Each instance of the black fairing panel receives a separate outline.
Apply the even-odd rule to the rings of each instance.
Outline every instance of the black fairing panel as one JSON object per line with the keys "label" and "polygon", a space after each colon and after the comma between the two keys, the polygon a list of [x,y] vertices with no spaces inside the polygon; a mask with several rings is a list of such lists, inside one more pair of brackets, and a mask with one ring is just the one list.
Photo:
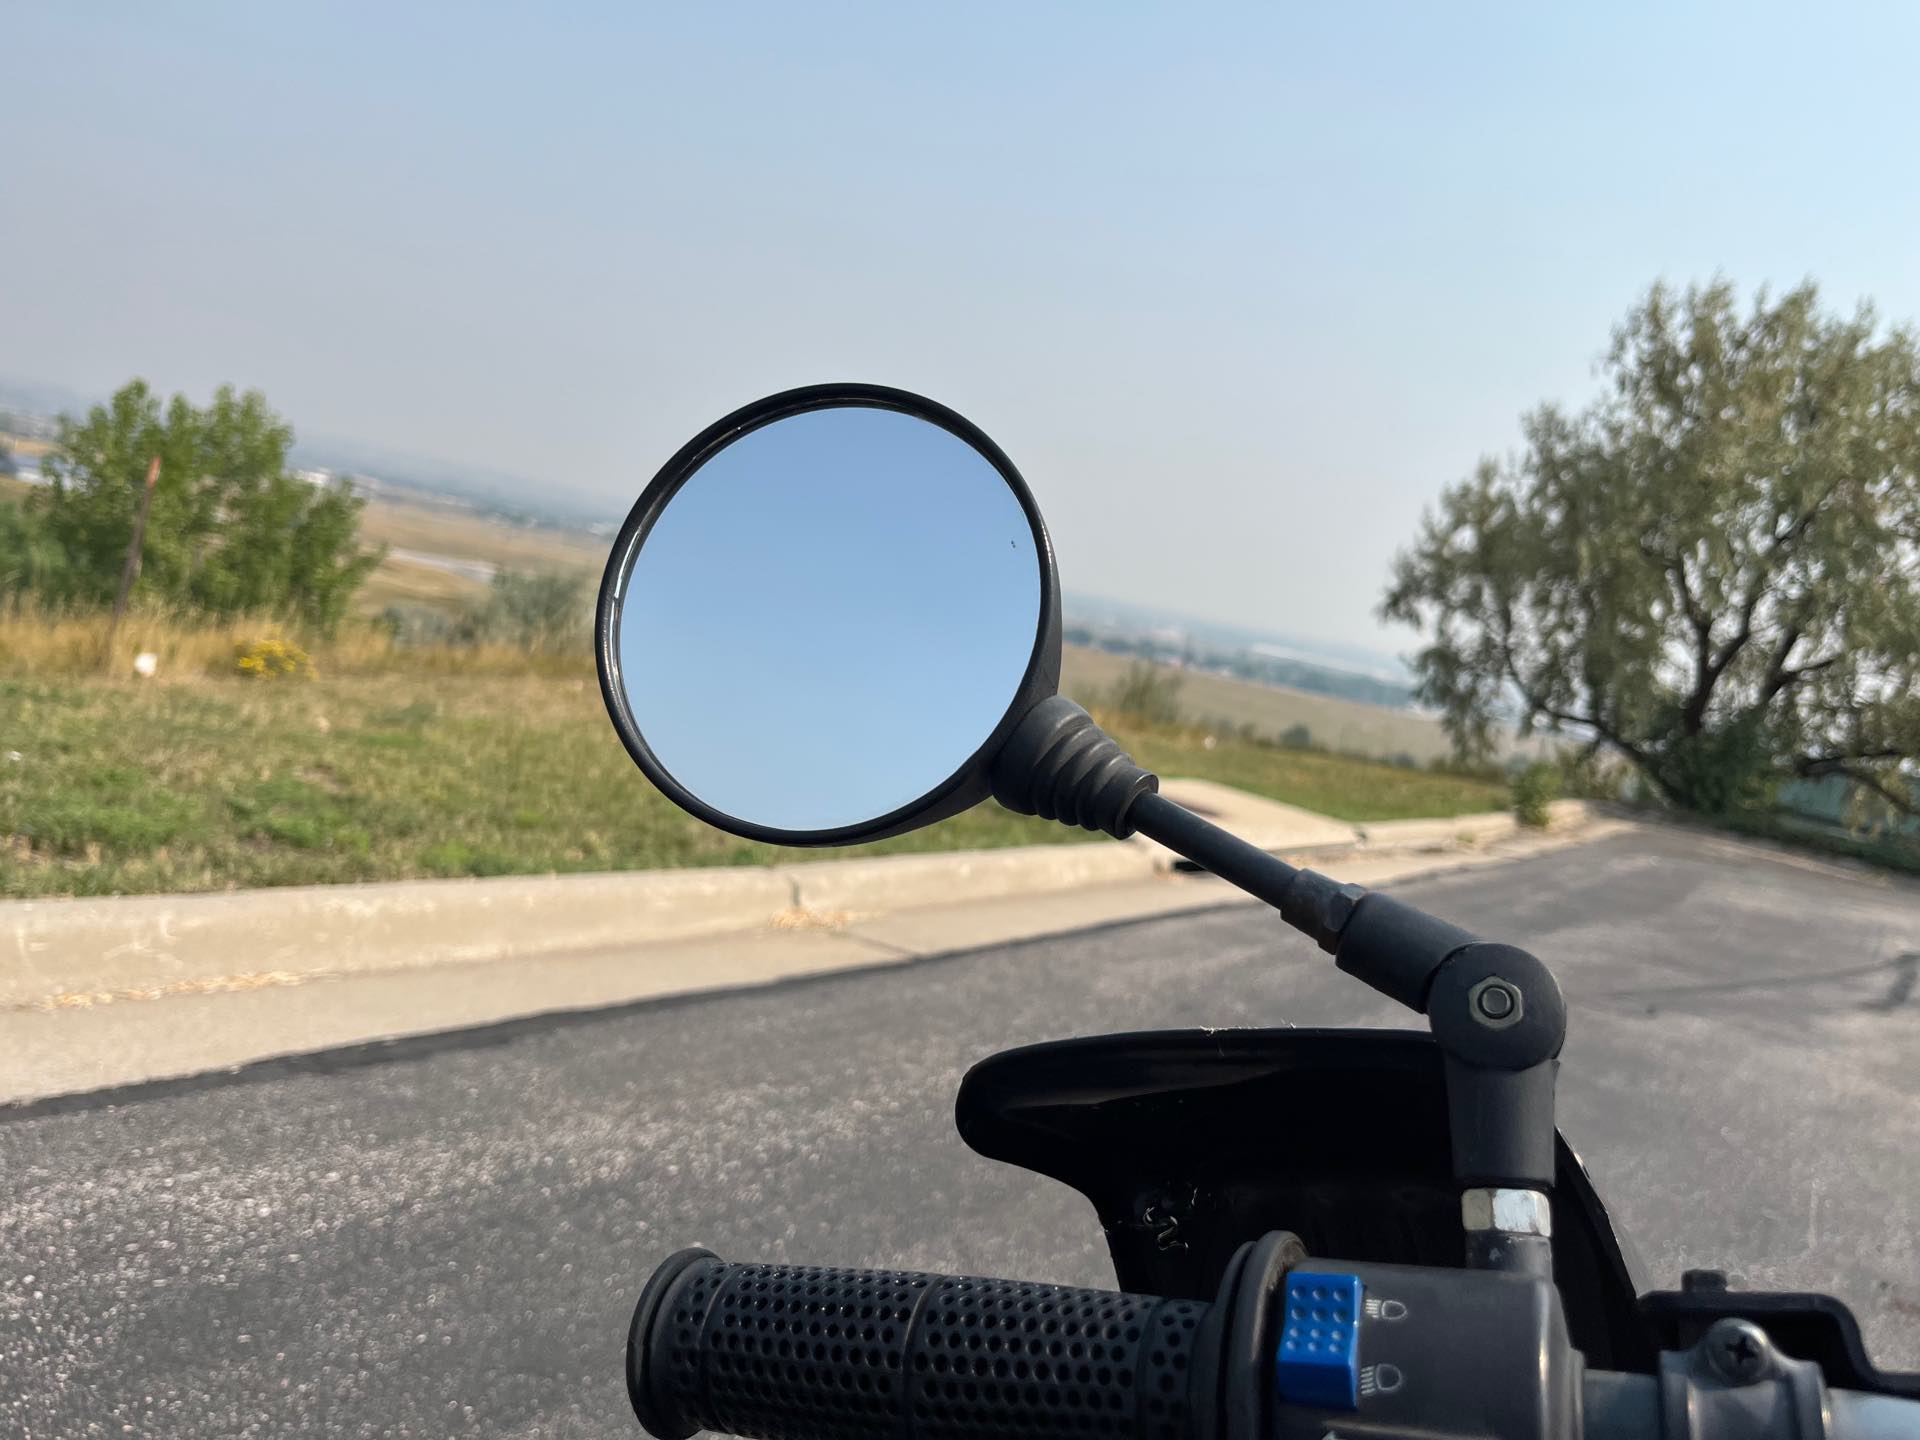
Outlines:
{"label": "black fairing panel", "polygon": [[[1149,1032],[1052,1042],[1004,1052],[974,1066],[960,1088],[956,1117],[962,1138],[977,1152],[1060,1180],[1092,1200],[1107,1236],[1119,1283],[1128,1291],[1201,1299],[1212,1297],[1228,1259],[1240,1244],[1277,1228],[1296,1232],[1316,1257],[1457,1267],[1464,1247],[1457,1189],[1452,1179],[1442,1057],[1429,1035],[1420,1032],[1287,1029]],[[1648,1371],[1655,1363],[1651,1342],[1636,1312],[1635,1279],[1585,1170],[1562,1137],[1552,1200],[1556,1273],[1573,1341],[1594,1365]]]}

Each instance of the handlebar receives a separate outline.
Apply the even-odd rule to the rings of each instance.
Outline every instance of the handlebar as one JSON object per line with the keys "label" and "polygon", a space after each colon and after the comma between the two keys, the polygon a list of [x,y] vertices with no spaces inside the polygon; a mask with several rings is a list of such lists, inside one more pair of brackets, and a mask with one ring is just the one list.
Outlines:
{"label": "handlebar", "polygon": [[[1920,1403],[1823,1386],[1816,1366],[1779,1355],[1755,1329],[1759,1360],[1746,1377],[1716,1373],[1711,1334],[1690,1352],[1666,1352],[1659,1376],[1588,1370],[1568,1344],[1551,1282],[1518,1275],[1361,1264],[1332,1275],[1285,1234],[1241,1247],[1213,1303],[969,1276],[725,1262],[704,1249],[679,1252],[654,1272],[635,1311],[626,1354],[629,1395],[642,1426],[658,1440],[684,1440],[703,1428],[761,1440],[1089,1440],[1320,1440],[1331,1435],[1501,1437],[1505,1440],[1887,1440],[1920,1438]],[[1338,1310],[1339,1281],[1351,1281],[1351,1322]]]}
{"label": "handlebar", "polygon": [[994,1434],[1065,1440],[1096,1434],[1134,1440],[1189,1440],[1188,1394],[1199,1327],[1210,1307],[1202,1303],[978,1277],[730,1263],[697,1249],[675,1256],[655,1274],[635,1315],[628,1351],[629,1392],[644,1427],[661,1440],[681,1440],[704,1428],[767,1440],[854,1440]]}

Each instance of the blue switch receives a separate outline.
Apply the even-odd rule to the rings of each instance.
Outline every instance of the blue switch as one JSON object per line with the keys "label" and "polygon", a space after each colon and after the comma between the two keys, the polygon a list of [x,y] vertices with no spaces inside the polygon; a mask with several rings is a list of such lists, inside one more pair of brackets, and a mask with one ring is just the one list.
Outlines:
{"label": "blue switch", "polygon": [[1297,1272],[1287,1275],[1282,1302],[1284,1308],[1275,1377],[1282,1401],[1325,1409],[1356,1409],[1358,1397],[1358,1339],[1362,1283],[1356,1274]]}

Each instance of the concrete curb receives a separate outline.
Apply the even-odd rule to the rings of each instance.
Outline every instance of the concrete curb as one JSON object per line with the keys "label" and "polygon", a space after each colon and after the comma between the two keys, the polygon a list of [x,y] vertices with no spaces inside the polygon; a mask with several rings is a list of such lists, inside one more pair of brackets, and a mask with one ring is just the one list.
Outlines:
{"label": "concrete curb", "polygon": [[[1511,812],[1492,812],[1441,819],[1420,819],[1376,822],[1354,827],[1358,845],[1368,851],[1479,846],[1512,837],[1523,829]],[[1592,808],[1582,800],[1561,800],[1549,805],[1549,831],[1563,830],[1585,823],[1592,818]]]}
{"label": "concrete curb", "polygon": [[307,978],[559,953],[742,931],[816,913],[829,921],[901,908],[1044,892],[1148,878],[1155,868],[1149,855],[1124,844],[1070,844],[779,866],[274,888],[235,893],[3,902],[0,913],[0,1009],[87,1003],[201,990],[290,983]]}
{"label": "concrete curb", "polygon": [[[390,965],[351,975],[239,975],[120,992],[128,998],[152,997],[156,1003],[104,1003],[80,991],[43,1005],[0,1007],[0,1113],[14,1104],[238,1067],[273,1058],[493,1024],[546,1013],[583,1011],[897,965],[912,960],[1225,906],[1254,906],[1259,903],[1211,877],[1152,874],[1149,878],[913,906],[875,915],[788,910],[779,921],[683,939],[659,939],[511,958],[495,951],[476,963]],[[1390,853],[1353,848],[1330,867],[1339,877],[1372,887],[1544,854],[1631,827],[1603,819],[1572,834],[1528,834],[1485,847],[1439,847]],[[1063,851],[1127,856],[1133,847],[1073,846]],[[925,878],[939,857],[923,856],[899,872]],[[834,867],[809,866],[817,878]]]}
{"label": "concrete curb", "polygon": [[[819,862],[785,866],[298,887],[220,894],[0,902],[0,1009],[53,1008],[177,994],[298,983],[304,979],[625,947],[779,926],[830,927],[886,912],[1146,880],[1169,866],[1171,853],[1144,842],[1069,844]],[[1518,828],[1509,815],[1485,815],[1340,828],[1320,824],[1297,845],[1273,844],[1276,853],[1310,855],[1474,848],[1511,836]],[[1569,801],[1555,810],[1556,830],[1584,821],[1587,807]]]}
{"label": "concrete curb", "polygon": [[781,867],[779,872],[792,880],[794,904],[806,911],[870,913],[974,899],[998,898],[1149,878],[1159,868],[1150,854],[1129,844],[1085,843],[847,860]]}
{"label": "concrete curb", "polygon": [[274,888],[239,893],[16,902],[0,905],[0,1007],[40,1006],[61,997],[121,998],[196,987],[196,982],[253,978],[259,983],[284,983],[295,978],[531,955],[553,950],[630,942],[636,935],[681,939],[755,924],[792,905],[793,882],[773,869],[696,869],[680,871]]}

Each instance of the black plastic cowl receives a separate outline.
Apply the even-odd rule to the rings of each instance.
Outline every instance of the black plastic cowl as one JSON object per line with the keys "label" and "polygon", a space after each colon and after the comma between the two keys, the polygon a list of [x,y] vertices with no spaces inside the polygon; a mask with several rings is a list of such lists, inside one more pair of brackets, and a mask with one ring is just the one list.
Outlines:
{"label": "black plastic cowl", "polygon": [[1134,833],[1127,814],[1138,797],[1158,790],[1158,777],[1138,766],[1079,705],[1057,694],[1036,704],[1015,728],[995,760],[991,777],[994,797],[1007,809],[1125,838]]}

